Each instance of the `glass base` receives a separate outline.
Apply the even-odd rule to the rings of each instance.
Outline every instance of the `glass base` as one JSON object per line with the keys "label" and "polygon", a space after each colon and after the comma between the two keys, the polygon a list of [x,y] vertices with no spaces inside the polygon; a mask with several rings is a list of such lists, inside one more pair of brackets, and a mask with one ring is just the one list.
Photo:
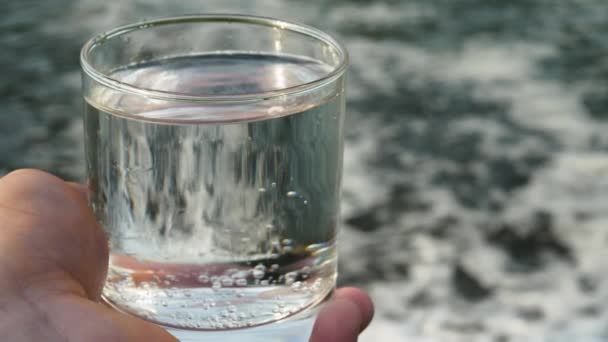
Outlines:
{"label": "glass base", "polygon": [[250,342],[306,342],[309,340],[315,320],[321,306],[314,307],[305,312],[282,321],[250,328],[219,331],[203,331],[189,330],[170,328],[164,328],[181,342],[241,342],[245,341]]}

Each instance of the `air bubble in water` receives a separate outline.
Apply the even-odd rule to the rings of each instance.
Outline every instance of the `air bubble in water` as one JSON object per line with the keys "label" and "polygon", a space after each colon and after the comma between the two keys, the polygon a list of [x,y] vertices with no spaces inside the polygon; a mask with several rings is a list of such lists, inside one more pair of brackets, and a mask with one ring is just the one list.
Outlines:
{"label": "air bubble in water", "polygon": [[247,284],[247,280],[243,278],[239,278],[235,280],[236,285],[239,286],[246,286]]}
{"label": "air bubble in water", "polygon": [[265,272],[266,270],[266,266],[262,264],[259,264],[255,266],[256,271],[257,270],[260,270]]}
{"label": "air bubble in water", "polygon": [[263,278],[265,274],[265,272],[261,270],[255,269],[254,268],[253,273],[254,278],[259,279]]}
{"label": "air bubble in water", "polygon": [[201,276],[197,276],[199,277],[197,278],[199,282],[204,283],[208,283],[209,281],[209,277],[206,275],[199,275]]}
{"label": "air bubble in water", "polygon": [[230,277],[226,276],[222,278],[221,283],[224,286],[230,287],[231,286],[234,284],[234,280]]}
{"label": "air bubble in water", "polygon": [[287,193],[287,197],[294,198],[292,197],[297,197],[298,195],[298,193],[294,191],[290,191],[288,192]]}
{"label": "air bubble in water", "polygon": [[266,267],[262,264],[257,264],[259,265],[256,265],[253,271],[253,274],[254,278],[259,279],[263,278],[265,274],[266,270]]}
{"label": "air bubble in water", "polygon": [[241,270],[231,275],[232,278],[236,280],[236,279],[241,278],[246,278],[249,272],[249,270]]}
{"label": "air bubble in water", "polygon": [[285,275],[285,284],[288,285],[292,285],[297,277],[297,273],[293,272],[290,272]]}

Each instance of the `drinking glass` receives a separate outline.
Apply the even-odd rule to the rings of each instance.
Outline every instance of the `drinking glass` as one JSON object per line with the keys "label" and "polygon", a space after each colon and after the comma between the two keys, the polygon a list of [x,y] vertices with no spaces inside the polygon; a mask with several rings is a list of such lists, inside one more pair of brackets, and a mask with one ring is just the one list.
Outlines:
{"label": "drinking glass", "polygon": [[329,35],[311,27],[271,18],[230,15],[192,15],[151,20],[118,28],[98,35],[86,43],[81,52],[83,83],[86,162],[91,207],[109,239],[111,255],[103,299],[114,308],[160,325],[184,341],[306,341],[317,311],[336,287],[336,243],[342,168],[345,72],[348,58],[344,47]]}

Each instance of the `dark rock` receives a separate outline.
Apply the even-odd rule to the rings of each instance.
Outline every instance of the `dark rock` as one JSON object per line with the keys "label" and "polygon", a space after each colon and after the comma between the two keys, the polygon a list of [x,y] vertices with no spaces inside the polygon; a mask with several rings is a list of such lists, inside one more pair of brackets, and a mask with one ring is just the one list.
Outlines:
{"label": "dark rock", "polygon": [[388,280],[393,281],[406,281],[410,276],[410,266],[406,261],[398,259],[391,259],[386,256],[387,251],[385,250],[384,245],[379,246],[368,246],[363,253],[365,253],[364,261],[360,267],[353,268],[346,265],[347,260],[343,259],[339,259],[339,269],[345,270],[349,270],[348,272],[340,273],[339,281],[339,285],[351,285],[362,286],[368,284],[373,281],[384,281]]}
{"label": "dark rock", "polygon": [[362,212],[359,214],[346,219],[345,222],[360,231],[366,232],[370,232],[375,230],[381,226],[381,222],[377,216],[377,212],[376,208],[370,210]]}
{"label": "dark rock", "polygon": [[459,219],[452,215],[448,215],[438,220],[436,224],[434,225],[428,230],[430,235],[434,237],[439,239],[443,239],[449,237],[451,229],[459,224]]}
{"label": "dark rock", "polygon": [[600,89],[596,89],[587,93],[583,97],[583,104],[591,116],[599,120],[604,120],[608,119],[608,98],[606,94],[607,87],[603,87]]}
{"label": "dark rock", "polygon": [[389,208],[391,213],[397,213],[405,211],[408,212],[425,212],[432,208],[430,204],[422,201],[418,195],[418,190],[411,185],[407,184],[396,184],[392,189],[386,206]]}
{"label": "dark rock", "polygon": [[593,293],[597,290],[598,284],[598,280],[592,277],[587,275],[583,275],[578,278],[578,285],[580,290],[586,293]]}
{"label": "dark rock", "polygon": [[593,218],[593,214],[585,211],[577,211],[575,212],[574,213],[574,219],[579,222],[584,222],[588,221]]}
{"label": "dark rock", "polygon": [[423,290],[415,294],[407,301],[406,305],[412,307],[426,307],[432,305],[434,302],[430,295],[425,291]]}
{"label": "dark rock", "polygon": [[[405,262],[397,261],[385,261],[381,263],[378,262],[368,261],[366,268],[368,273],[367,277],[377,280],[384,280],[407,279],[409,276],[409,266]],[[370,259],[373,260],[383,260],[381,259]]]}
{"label": "dark rock", "polygon": [[391,190],[385,201],[354,216],[349,217],[344,221],[356,229],[363,232],[369,232],[377,230],[384,225],[396,222],[400,217],[401,213],[406,212],[424,212],[430,209],[430,204],[421,201],[417,191],[412,185],[406,184],[395,184]]}
{"label": "dark rock", "polygon": [[594,305],[589,305],[580,309],[579,312],[581,315],[589,317],[597,316],[601,313],[601,309]]}
{"label": "dark rock", "polygon": [[529,308],[520,308],[517,313],[519,317],[520,317],[525,320],[530,321],[536,321],[541,320],[545,317],[544,313],[542,309],[537,307],[531,307]]}
{"label": "dark rock", "polygon": [[457,332],[461,334],[473,334],[481,332],[485,330],[485,328],[483,324],[479,322],[447,322],[443,324],[444,329]]}
{"label": "dark rock", "polygon": [[395,262],[393,266],[393,270],[394,270],[396,274],[407,277],[409,277],[410,271],[409,265],[407,263],[403,262]]}
{"label": "dark rock", "polygon": [[492,289],[485,286],[470,272],[461,265],[456,265],[452,275],[452,285],[458,294],[470,301],[479,301],[486,298],[492,294]]}
{"label": "dark rock", "polygon": [[508,342],[510,340],[508,336],[504,335],[500,335],[498,336],[493,340],[496,342]]}
{"label": "dark rock", "polygon": [[525,234],[518,233],[518,229],[510,224],[504,224],[496,231],[489,234],[487,238],[490,243],[498,246],[506,253],[517,266],[509,268],[512,270],[533,271],[538,269],[545,265],[545,257],[549,254],[555,256],[564,261],[572,262],[573,258],[572,253],[568,245],[559,239],[553,231],[552,224],[552,217],[550,213],[543,211],[538,211],[533,216],[531,229]]}

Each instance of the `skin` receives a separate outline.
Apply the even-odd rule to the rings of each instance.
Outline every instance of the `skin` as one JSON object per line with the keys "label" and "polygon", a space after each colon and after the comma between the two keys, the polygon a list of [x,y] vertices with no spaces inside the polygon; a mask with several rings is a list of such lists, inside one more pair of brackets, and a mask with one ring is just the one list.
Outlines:
{"label": "skin", "polygon": [[[88,207],[86,199],[86,188],[78,184],[66,182],[50,174],[35,170],[18,170],[0,178],[0,334],[2,341],[11,342],[41,341],[54,342],[106,342],[110,341],[131,342],[146,341],[173,342],[178,341],[162,329],[150,323],[112,310],[100,302],[100,295],[108,264],[108,244],[105,236]],[[359,334],[371,321],[373,314],[373,305],[370,299],[363,291],[353,288],[342,288],[337,291],[334,298],[321,312],[314,327],[311,342],[345,342],[356,341]]]}

